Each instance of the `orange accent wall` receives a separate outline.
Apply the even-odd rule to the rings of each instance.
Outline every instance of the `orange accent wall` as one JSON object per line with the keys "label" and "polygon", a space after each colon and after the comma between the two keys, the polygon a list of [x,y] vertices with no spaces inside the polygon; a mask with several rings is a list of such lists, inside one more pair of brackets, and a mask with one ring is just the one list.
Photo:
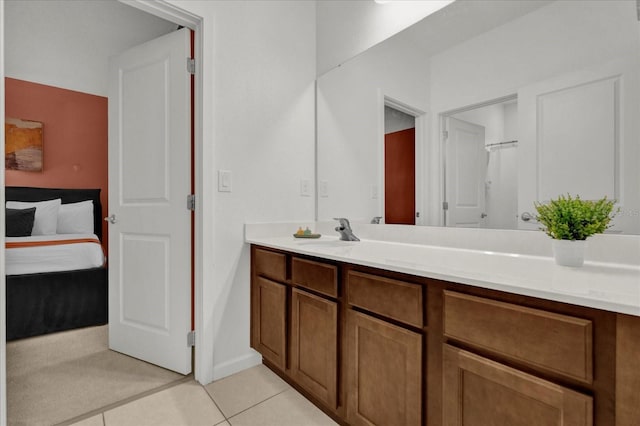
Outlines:
{"label": "orange accent wall", "polygon": [[[17,118],[42,122],[44,131],[43,144],[43,172],[30,172],[10,170],[5,171],[5,181],[7,186],[23,186],[61,188],[101,188],[102,216],[108,216],[108,98],[5,77],[5,113],[7,117]],[[108,230],[105,222],[103,228],[103,246],[107,254]]]}

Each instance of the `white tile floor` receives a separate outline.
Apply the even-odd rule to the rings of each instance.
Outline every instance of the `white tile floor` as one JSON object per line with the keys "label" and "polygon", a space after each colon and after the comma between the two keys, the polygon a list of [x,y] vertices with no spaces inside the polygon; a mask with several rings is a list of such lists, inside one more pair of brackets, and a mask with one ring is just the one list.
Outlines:
{"label": "white tile floor", "polygon": [[312,404],[274,373],[261,364],[203,387],[194,381],[186,382],[109,410],[74,424],[76,426],[152,426],[240,426],[244,425],[257,426],[311,426],[337,425],[334,421]]}

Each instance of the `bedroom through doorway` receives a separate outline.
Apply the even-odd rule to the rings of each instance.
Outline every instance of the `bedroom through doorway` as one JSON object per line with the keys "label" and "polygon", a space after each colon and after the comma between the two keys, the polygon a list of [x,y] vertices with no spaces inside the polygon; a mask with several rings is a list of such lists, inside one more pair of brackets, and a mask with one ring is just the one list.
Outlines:
{"label": "bedroom through doorway", "polygon": [[[29,424],[44,419],[48,423],[66,421],[125,399],[182,381],[184,376],[107,349],[108,326],[98,320],[92,324],[80,324],[81,328],[67,330],[63,327],[42,335],[17,339],[7,343],[8,411],[10,423],[17,421]],[[29,76],[21,66],[12,67],[12,56],[17,57],[26,50],[33,54],[44,50],[57,51],[50,45],[70,37],[74,31],[87,41],[96,55],[103,49],[115,49],[113,42],[117,40],[119,52],[127,48],[123,43],[134,45],[177,29],[177,25],[118,2],[73,2],[50,1],[42,2],[5,2],[6,22],[11,22],[6,29],[6,75],[19,83],[27,83],[41,88],[62,90],[94,99],[104,97],[99,89],[83,89],[82,85],[92,86],[90,82],[79,80],[76,85],[66,84],[63,65],[47,67],[50,76],[28,80]],[[89,134],[78,129],[83,127],[82,113],[77,112],[84,107],[68,102],[57,104],[55,109],[62,113],[62,118],[51,121],[42,119],[50,124],[45,129],[44,170],[38,177],[28,176],[31,181],[21,182],[8,176],[26,175],[21,171],[7,171],[6,186],[74,188],[101,187],[103,200],[108,201],[106,185],[93,183],[87,176],[92,171],[108,169],[104,149],[91,145]],[[49,153],[59,154],[60,148],[52,137],[59,131],[67,141],[76,137],[84,139],[84,146],[76,146],[61,160],[52,161]],[[34,20],[34,16],[42,24],[35,34],[23,35],[19,24],[26,19]],[[71,47],[58,42],[59,62],[66,62],[73,53]],[[106,223],[101,218],[108,215],[108,202],[104,202],[97,227],[106,229]],[[93,154],[102,158],[103,165],[96,166],[85,160]],[[84,56],[84,60],[95,64],[107,59],[106,55],[101,59]],[[62,177],[52,176],[50,172],[66,170]],[[113,9],[88,10],[87,7],[108,7]],[[8,93],[4,103],[9,107],[12,101]],[[107,252],[106,231],[102,243]],[[93,24],[96,34],[86,31]],[[66,311],[65,306],[59,305],[57,310]],[[79,60],[75,68],[83,68]],[[49,44],[38,49],[37,44]],[[30,117],[29,111],[20,115]],[[7,117],[12,113],[7,107]],[[97,72],[86,72],[97,76]],[[74,200],[73,204],[84,202]]]}

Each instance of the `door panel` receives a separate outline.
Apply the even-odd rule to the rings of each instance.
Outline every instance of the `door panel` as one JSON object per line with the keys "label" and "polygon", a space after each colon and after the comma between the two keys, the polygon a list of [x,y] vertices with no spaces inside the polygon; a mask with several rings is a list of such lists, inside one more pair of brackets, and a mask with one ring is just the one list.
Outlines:
{"label": "door panel", "polygon": [[[616,116],[616,101],[618,97],[619,77],[598,81],[576,87],[566,88],[552,93],[540,94],[537,98],[539,159],[539,189],[538,199],[542,201],[550,200],[568,192],[581,195],[585,199],[599,199],[605,195],[612,199],[616,199],[615,176],[616,135],[619,131]],[[594,177],[594,170],[598,170],[597,178]],[[569,171],[567,164],[572,164]]]}
{"label": "door panel", "polygon": [[120,252],[125,254],[122,258],[122,275],[125,279],[137,283],[137,285],[123,286],[121,290],[121,322],[130,326],[166,333],[169,331],[168,322],[167,307],[170,290],[170,278],[167,267],[170,263],[169,254],[169,248],[170,240],[166,237],[122,233]]}
{"label": "door panel", "polygon": [[[121,117],[123,137],[119,140],[122,154],[121,174],[122,184],[122,200],[124,204],[138,203],[142,204],[169,203],[169,177],[167,159],[170,150],[169,145],[171,141],[166,120],[171,108],[166,101],[171,88],[164,83],[167,77],[166,58],[161,57],[152,62],[142,64],[133,68],[120,70],[121,102],[123,109]],[[157,102],[148,102],[153,98]]]}
{"label": "door panel", "polygon": [[415,224],[415,128],[385,134],[385,204],[384,219],[386,224]]}
{"label": "door panel", "polygon": [[191,349],[187,344],[187,335],[191,328],[191,216],[185,202],[191,188],[190,74],[186,70],[186,59],[190,50],[190,35],[186,28],[143,44],[110,59],[109,112],[109,213],[115,216],[116,222],[110,225],[109,322],[109,345],[112,349],[183,374],[191,373]]}
{"label": "door panel", "polygon": [[347,310],[348,365],[347,370],[348,377],[347,420],[351,425],[422,425],[422,336],[416,333],[352,310]]}
{"label": "door panel", "polygon": [[263,355],[267,359],[284,371],[286,365],[287,342],[286,323],[287,301],[287,291],[284,285],[258,276],[253,283],[251,307],[252,313],[252,347]]}
{"label": "door panel", "polygon": [[298,383],[332,408],[337,408],[337,376],[338,372],[337,361],[337,332],[338,328],[337,303],[294,288],[292,292],[291,330],[291,374]]}
{"label": "door panel", "polygon": [[464,425],[483,426],[507,425],[514,426],[560,426],[564,425],[591,426],[593,422],[593,398],[582,394],[454,347],[445,344],[444,349],[443,391],[443,413],[445,426],[460,426]]}
{"label": "door panel", "polygon": [[487,167],[487,154],[485,148],[485,127],[450,117],[447,120],[448,137],[446,141],[446,174],[445,183],[448,208],[446,215],[446,226],[461,227],[484,227],[485,199],[485,186]]}

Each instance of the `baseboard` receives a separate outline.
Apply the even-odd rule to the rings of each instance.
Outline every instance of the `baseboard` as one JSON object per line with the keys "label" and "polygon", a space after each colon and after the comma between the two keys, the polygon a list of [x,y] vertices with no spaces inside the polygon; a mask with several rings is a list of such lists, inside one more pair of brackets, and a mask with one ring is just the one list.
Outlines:
{"label": "baseboard", "polygon": [[260,354],[252,350],[250,351],[252,352],[228,361],[215,365],[214,366],[214,381],[228,376],[248,368],[258,365],[262,363],[262,358]]}

